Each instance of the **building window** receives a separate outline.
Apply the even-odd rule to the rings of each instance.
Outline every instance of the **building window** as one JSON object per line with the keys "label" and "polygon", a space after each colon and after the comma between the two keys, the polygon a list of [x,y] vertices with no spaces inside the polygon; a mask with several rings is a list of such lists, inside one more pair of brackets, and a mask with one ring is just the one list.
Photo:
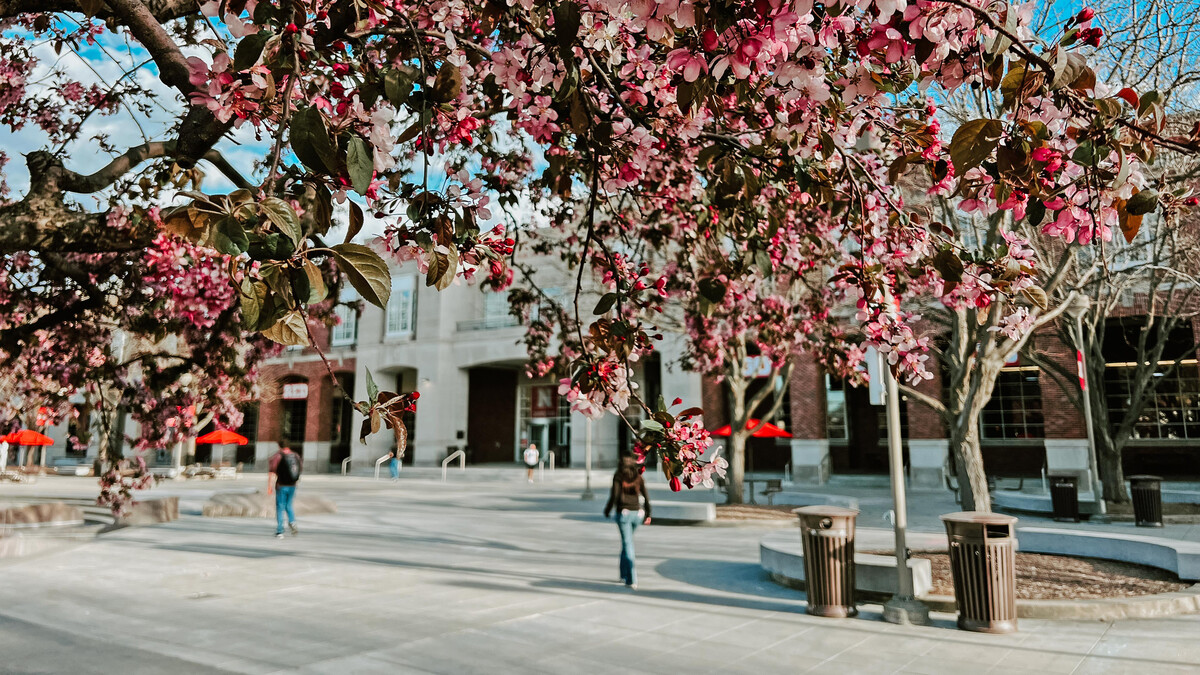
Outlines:
{"label": "building window", "polygon": [[392,277],[392,291],[386,310],[386,322],[385,333],[386,337],[392,337],[411,336],[414,331],[415,305],[415,277],[410,275]]}
{"label": "building window", "polygon": [[[1170,368],[1175,361],[1162,361],[1153,376],[1158,380],[1153,394],[1148,397],[1132,432],[1132,439],[1165,439],[1169,440],[1200,439],[1200,372],[1195,359],[1187,359],[1174,369]],[[1108,364],[1105,375],[1110,420],[1114,427],[1120,424],[1130,408],[1131,382],[1136,367],[1127,364]]]}
{"label": "building window", "polygon": [[357,294],[351,289],[344,289],[340,299],[341,303],[352,303],[350,304],[338,304],[335,308],[334,313],[338,320],[337,324],[333,327],[331,335],[331,346],[346,346],[355,344],[357,337],[357,327],[358,311],[356,306]]}
{"label": "building window", "polygon": [[842,379],[833,377],[826,374],[826,430],[827,438],[833,440],[848,438],[847,429],[845,383]]}
{"label": "building window", "polygon": [[985,439],[1036,439],[1044,437],[1044,422],[1038,370],[1035,366],[1004,367],[999,375],[991,398],[981,413],[981,437]]}

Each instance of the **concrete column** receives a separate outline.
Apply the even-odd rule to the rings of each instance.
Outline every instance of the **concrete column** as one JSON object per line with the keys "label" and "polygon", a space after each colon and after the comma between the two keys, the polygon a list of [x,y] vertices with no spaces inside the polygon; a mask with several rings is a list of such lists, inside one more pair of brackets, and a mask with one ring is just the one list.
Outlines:
{"label": "concrete column", "polygon": [[809,354],[800,354],[795,357],[790,384],[791,428],[792,435],[791,448],[792,480],[797,484],[820,485],[828,481],[832,469],[826,427],[826,385],[824,372]]}

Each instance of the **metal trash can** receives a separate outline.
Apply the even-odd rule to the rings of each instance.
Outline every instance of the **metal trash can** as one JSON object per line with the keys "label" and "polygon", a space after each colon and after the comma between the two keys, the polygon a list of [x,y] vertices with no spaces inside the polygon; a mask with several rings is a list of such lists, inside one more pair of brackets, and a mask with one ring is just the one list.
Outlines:
{"label": "metal trash can", "polygon": [[827,617],[852,617],[858,615],[854,601],[855,589],[854,544],[855,522],[858,510],[832,506],[805,506],[792,511],[799,516],[804,555],[807,613]]}
{"label": "metal trash can", "polygon": [[1015,563],[1016,541],[1014,529],[1017,517],[985,512],[960,512],[941,516],[946,528],[949,542],[949,554],[955,596],[959,614],[958,627],[963,630],[990,633],[1008,633],[1017,631],[1017,616],[1015,592]]}
{"label": "metal trash can", "polygon": [[1161,489],[1162,477],[1149,475],[1129,476],[1131,484],[1131,495],[1137,527],[1163,527],[1163,509]]}
{"label": "metal trash can", "polygon": [[1051,475],[1049,479],[1053,513],[1054,520],[1061,522],[1079,522],[1078,485],[1078,475]]}

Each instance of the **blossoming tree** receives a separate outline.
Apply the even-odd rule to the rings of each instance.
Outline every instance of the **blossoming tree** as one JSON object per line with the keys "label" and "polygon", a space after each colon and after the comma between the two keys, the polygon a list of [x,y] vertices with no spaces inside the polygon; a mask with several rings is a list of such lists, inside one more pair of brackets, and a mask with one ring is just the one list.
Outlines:
{"label": "blossoming tree", "polygon": [[[1097,84],[1087,53],[1103,36],[1084,16],[1070,22],[1059,39],[1044,43],[1027,30],[1034,6],[975,0],[861,0],[818,4],[807,0],[513,0],[432,0],[213,0],[200,4],[178,0],[0,0],[4,37],[0,47],[0,122],[44,135],[43,149],[27,154],[28,188],[0,210],[0,252],[29,254],[40,263],[68,253],[149,255],[167,233],[213,255],[243,328],[284,344],[307,344],[306,316],[327,294],[319,269],[330,265],[370,303],[383,307],[390,292],[387,265],[377,251],[420,262],[427,284],[444,288],[460,276],[502,275],[513,235],[488,226],[492,207],[511,208],[519,195],[552,206],[577,265],[603,268],[616,313],[579,325],[580,352],[560,364],[584,397],[618,409],[626,400],[627,363],[652,346],[646,312],[654,313],[645,243],[721,239],[750,260],[776,254],[769,217],[729,218],[757,198],[782,199],[826,210],[837,226],[823,233],[847,252],[826,284],[858,305],[863,330],[903,378],[922,379],[925,345],[890,304],[934,289],[953,294],[962,253],[933,220],[907,205],[894,183],[908,171],[928,173],[936,190],[953,191],[993,209],[1051,224],[1045,237],[1073,237],[1156,207],[1157,195],[1140,190],[1138,169],[1161,144],[1192,153],[1197,138],[1163,136],[1161,110],[1150,92],[1111,92]],[[664,450],[668,474],[688,484],[710,478],[712,466],[689,457],[696,442],[663,407],[640,404],[659,420],[640,429],[643,444]],[[130,66],[114,81],[85,82],[37,62],[37,44],[70,51],[91,44],[128,53]],[[165,131],[129,144],[80,133],[90,116],[157,104],[174,111]],[[964,87],[1002,91],[1003,104],[945,134],[933,121],[940,93]],[[1019,331],[1026,327],[1014,298],[1030,294],[1031,271],[1018,266],[1001,282],[981,287],[992,310]],[[174,176],[201,169],[220,174],[229,189],[163,190]],[[380,247],[355,242],[368,210],[387,225]],[[111,156],[90,174],[70,167],[85,148]],[[8,323],[53,322],[51,305],[42,305]],[[336,204],[348,211],[343,241],[329,240]],[[981,269],[1003,265],[1006,253],[992,250],[968,261]],[[362,414],[386,416],[389,400],[358,402]],[[80,282],[76,292],[98,304],[104,296]],[[54,361],[55,346],[37,348]]]}

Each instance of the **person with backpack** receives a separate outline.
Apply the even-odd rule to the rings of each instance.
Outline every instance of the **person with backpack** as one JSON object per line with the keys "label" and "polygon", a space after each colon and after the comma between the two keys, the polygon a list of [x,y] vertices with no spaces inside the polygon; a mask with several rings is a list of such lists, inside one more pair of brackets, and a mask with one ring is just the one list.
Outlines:
{"label": "person with backpack", "polygon": [[614,509],[622,543],[619,566],[621,579],[632,590],[637,590],[637,582],[633,534],[639,524],[650,524],[651,507],[646,486],[635,457],[627,456],[622,458],[614,475],[609,498],[604,510],[604,515],[607,519]]}
{"label": "person with backpack", "polygon": [[287,441],[281,441],[279,451],[270,458],[269,463],[268,487],[267,494],[276,496],[277,538],[284,538],[284,515],[286,511],[288,525],[293,536],[298,534],[293,507],[295,491],[303,469],[301,456],[293,451]]}

